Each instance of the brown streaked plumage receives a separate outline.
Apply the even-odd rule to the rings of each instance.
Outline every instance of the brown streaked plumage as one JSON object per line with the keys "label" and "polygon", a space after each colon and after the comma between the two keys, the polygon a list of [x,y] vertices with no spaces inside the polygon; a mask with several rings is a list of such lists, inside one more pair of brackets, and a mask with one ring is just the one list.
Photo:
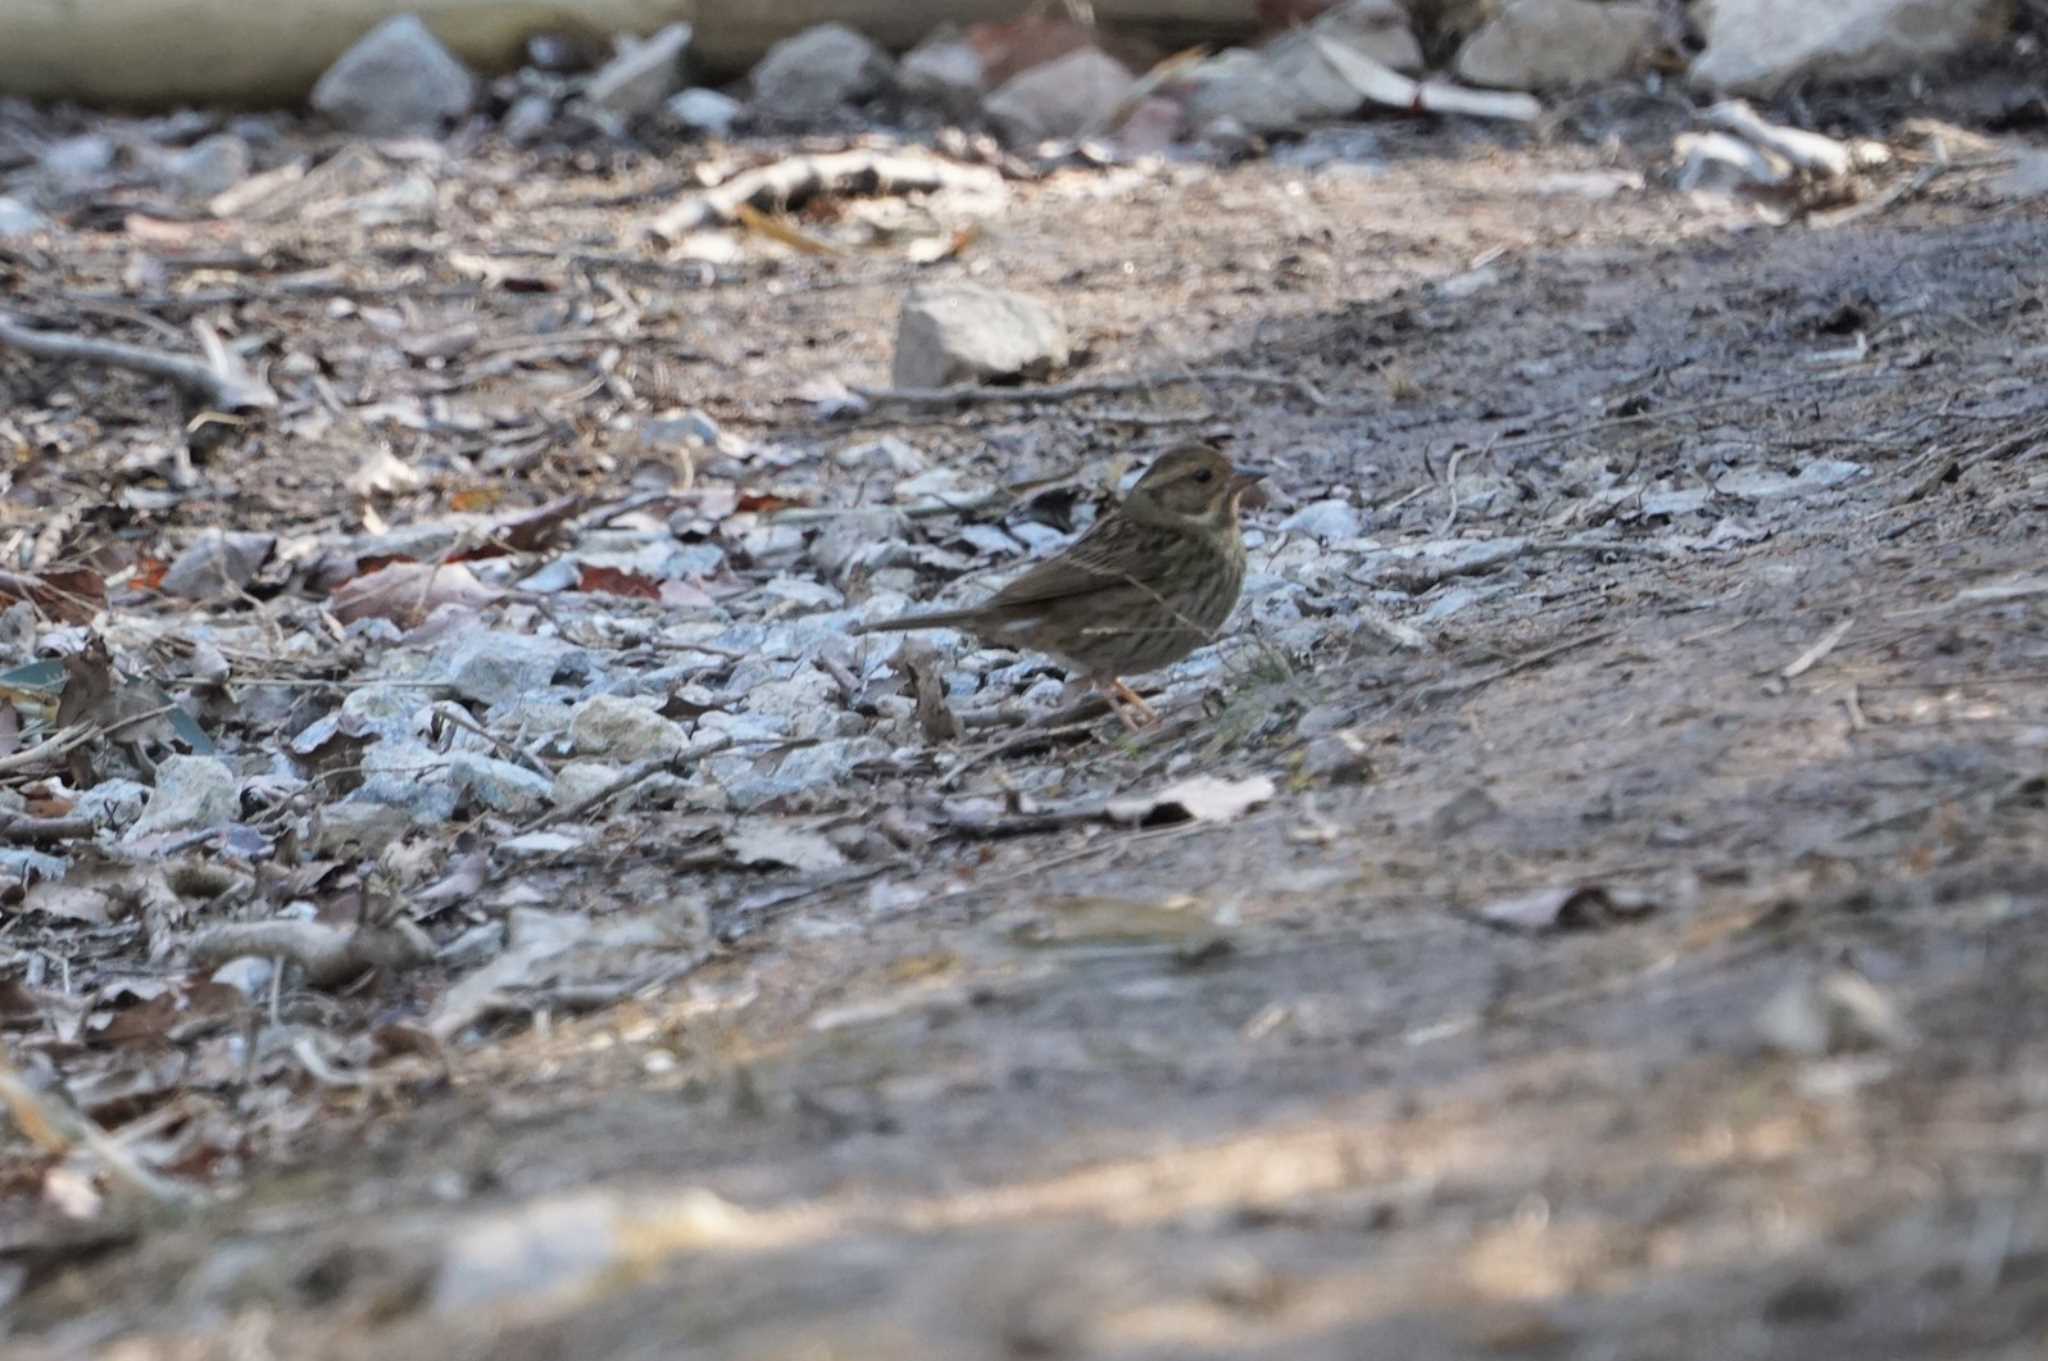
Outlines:
{"label": "brown streaked plumage", "polygon": [[[1169,666],[1213,639],[1238,601],[1247,561],[1238,521],[1242,497],[1263,474],[1236,470],[1222,452],[1205,444],[1184,444],[1164,453],[1134,485],[1128,497],[1061,553],[1039,564],[975,607],[909,615],[865,625],[857,633],[944,627],[964,629],[995,646],[1026,647],[1050,654],[1150,722],[1157,716],[1119,677]],[[1139,724],[1120,706],[1117,714],[1133,729]]]}

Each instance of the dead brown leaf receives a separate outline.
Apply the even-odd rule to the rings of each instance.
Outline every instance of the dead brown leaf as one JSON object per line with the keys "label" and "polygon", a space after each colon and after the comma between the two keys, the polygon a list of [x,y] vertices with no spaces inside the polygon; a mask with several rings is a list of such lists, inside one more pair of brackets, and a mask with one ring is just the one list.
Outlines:
{"label": "dead brown leaf", "polygon": [[455,563],[437,565],[412,562],[395,562],[342,583],[330,596],[330,609],[343,624],[370,617],[385,617],[402,628],[416,627],[441,606],[453,604],[480,609],[500,599],[500,593],[483,585],[469,569]]}

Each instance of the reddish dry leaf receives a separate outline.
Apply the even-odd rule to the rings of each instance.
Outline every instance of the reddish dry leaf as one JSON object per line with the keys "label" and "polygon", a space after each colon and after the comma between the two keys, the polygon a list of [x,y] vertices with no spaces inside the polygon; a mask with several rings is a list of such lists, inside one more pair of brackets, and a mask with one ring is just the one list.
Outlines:
{"label": "reddish dry leaf", "polygon": [[523,514],[508,519],[495,526],[490,536],[493,542],[512,552],[533,552],[547,546],[562,526],[583,508],[586,500],[578,495],[561,498]]}
{"label": "reddish dry leaf", "polygon": [[506,488],[496,486],[467,489],[456,492],[450,497],[450,505],[453,510],[463,513],[480,513],[492,510],[502,503],[506,495]]}
{"label": "reddish dry leaf", "polygon": [[765,493],[742,492],[737,498],[736,511],[747,512],[770,513],[799,506],[801,502],[791,498],[787,498]]}
{"label": "reddish dry leaf", "polygon": [[386,618],[403,628],[415,627],[441,606],[451,604],[481,608],[498,600],[500,593],[484,586],[467,568],[454,564],[435,565],[408,562],[392,564],[345,582],[330,595],[330,609],[343,624],[370,617]]}
{"label": "reddish dry leaf", "polygon": [[58,622],[86,625],[105,608],[107,596],[104,579],[99,573],[84,569],[46,571],[39,576],[0,570],[0,600],[26,600]]}
{"label": "reddish dry leaf", "polygon": [[161,1040],[179,1018],[180,1000],[174,992],[166,991],[146,1000],[111,1011],[96,1011],[85,1027],[88,1041],[105,1045],[112,1045]]}
{"label": "reddish dry leaf", "polygon": [[581,565],[577,590],[585,593],[612,595],[637,599],[662,600],[662,585],[646,575],[606,566]]}
{"label": "reddish dry leaf", "polygon": [[0,978],[0,1017],[26,1017],[38,1015],[40,1010],[35,992],[17,978]]}
{"label": "reddish dry leaf", "polygon": [[990,89],[1002,84],[1012,76],[1095,44],[1095,34],[1088,28],[1064,16],[1035,15],[1004,23],[982,23],[968,27],[965,40],[982,59],[985,80]]}
{"label": "reddish dry leaf", "polygon": [[139,556],[130,579],[132,584],[143,591],[158,591],[169,566],[169,559],[145,554]]}

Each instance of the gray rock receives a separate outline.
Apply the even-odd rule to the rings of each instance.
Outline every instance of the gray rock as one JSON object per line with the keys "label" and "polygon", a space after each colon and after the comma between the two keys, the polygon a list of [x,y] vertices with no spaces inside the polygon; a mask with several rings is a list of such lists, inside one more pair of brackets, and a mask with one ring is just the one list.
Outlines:
{"label": "gray rock", "polygon": [[293,737],[292,748],[299,755],[310,754],[337,734],[360,737],[410,738],[414,733],[414,717],[431,699],[431,692],[414,687],[372,683],[349,691],[338,713],[316,721]]}
{"label": "gray rock", "polygon": [[1296,511],[1280,524],[1281,531],[1308,535],[1326,543],[1355,539],[1361,535],[1363,527],[1358,509],[1345,500],[1328,499],[1309,503]]}
{"label": "gray rock", "polygon": [[536,811],[548,802],[556,788],[553,780],[521,765],[472,751],[460,751],[449,754],[449,775],[454,786],[484,806],[498,812],[524,814]]}
{"label": "gray rock", "polygon": [[1335,68],[1324,54],[1321,45],[1330,42],[1397,70],[1414,71],[1422,67],[1420,48],[1408,25],[1407,12],[1394,0],[1358,0],[1329,12],[1310,25],[1281,34],[1256,52],[1233,48],[1196,70],[1187,103],[1189,123],[1203,130],[1203,139],[1228,153],[1240,149],[1248,135],[1292,129],[1315,120],[1348,116],[1365,101],[1357,86]]}
{"label": "gray rock", "polygon": [[1121,63],[1094,48],[1084,48],[1018,73],[986,99],[983,110],[1008,142],[1015,144],[1047,139],[1076,138],[1104,126],[1134,88],[1136,80]]}
{"label": "gray rock", "polygon": [[647,448],[658,450],[719,447],[722,431],[716,420],[700,410],[691,408],[678,417],[651,418],[642,422],[637,432],[639,441]]}
{"label": "gray rock", "polygon": [[313,820],[313,834],[308,844],[313,855],[357,858],[374,857],[410,831],[410,823],[401,809],[371,803],[343,801],[322,806]]}
{"label": "gray rock", "polygon": [[83,134],[54,141],[44,149],[38,159],[41,169],[53,179],[68,186],[82,185],[98,179],[112,169],[117,153],[117,147],[111,138],[103,134]]}
{"label": "gray rock", "polygon": [[569,763],[557,771],[551,795],[554,804],[565,807],[575,806],[607,789],[625,773],[626,766],[595,760],[577,760]]}
{"label": "gray rock", "polygon": [[260,956],[242,956],[227,961],[214,970],[209,980],[232,987],[248,998],[256,998],[267,992],[275,966],[271,959]]}
{"label": "gray rock", "polygon": [[2010,27],[2012,7],[2008,0],[1833,0],[1826,4],[1785,4],[1780,0],[1719,0],[1700,9],[1699,22],[1706,47],[1693,62],[1687,77],[1695,87],[1729,93],[1769,95],[1808,75],[1832,82],[1894,76],[1954,55],[2004,33]]}
{"label": "gray rock", "polygon": [[894,82],[894,66],[885,51],[855,29],[837,22],[820,24],[773,45],[751,73],[752,108],[758,114],[783,120],[812,120],[887,90]]}
{"label": "gray rock", "polygon": [[835,683],[816,668],[801,666],[791,677],[754,686],[747,694],[748,711],[753,714],[788,721],[791,736],[802,739],[831,734],[843,716]]}
{"label": "gray rock", "polygon": [[755,567],[796,559],[806,546],[803,527],[790,524],[755,524],[741,533],[734,547],[737,554]]}
{"label": "gray rock", "polygon": [[1840,460],[1816,459],[1802,465],[1794,475],[1769,468],[1754,467],[1731,469],[1715,482],[1715,490],[1724,495],[1755,499],[1808,495],[1840,485],[1863,475],[1868,471],[1863,464]]}
{"label": "gray rock", "polygon": [[901,438],[891,435],[877,440],[843,448],[835,453],[834,460],[842,467],[894,473],[905,477],[923,472],[928,465],[921,452]]}
{"label": "gray rock", "polygon": [[10,196],[0,196],[0,239],[17,236],[29,235],[49,229],[52,224],[49,218],[21,200]]}
{"label": "gray rock", "polygon": [[74,811],[79,815],[90,818],[96,826],[119,830],[132,824],[142,813],[151,793],[150,788],[132,780],[117,779],[105,781],[79,794],[74,802]]}
{"label": "gray rock", "polygon": [[973,45],[950,31],[933,34],[903,57],[899,70],[899,81],[906,94],[954,119],[965,119],[978,108],[987,83],[983,60]]}
{"label": "gray rock", "polygon": [[892,370],[893,383],[902,388],[934,388],[966,381],[982,382],[998,378],[1041,378],[1067,364],[1070,346],[1064,327],[1050,309],[1031,298],[972,284],[923,286],[909,293],[901,313]]}
{"label": "gray rock", "polygon": [[335,61],[317,82],[311,97],[312,107],[342,129],[362,136],[387,137],[440,132],[446,124],[470,111],[477,89],[473,76],[413,14],[402,14],[380,23]]}
{"label": "gray rock", "polygon": [[250,173],[252,157],[248,142],[232,133],[217,133],[165,157],[161,163],[162,174],[184,195],[197,199],[210,198],[242,182]]}
{"label": "gray rock", "polygon": [[690,747],[690,735],[681,725],[655,712],[653,706],[620,696],[599,695],[576,705],[568,729],[576,752],[628,762],[677,755]]}
{"label": "gray rock", "polygon": [[1362,783],[1370,780],[1374,772],[1367,743],[1361,735],[1349,730],[1339,730],[1316,738],[1309,743],[1303,755],[1301,770],[1304,775],[1328,780],[1334,783]]}
{"label": "gray rock", "polygon": [[1461,44],[1454,63],[1457,75],[1473,84],[1520,90],[1567,88],[1614,79],[1627,74],[1646,59],[1659,41],[1660,21],[1652,6],[1625,2],[1597,3],[1592,0],[1513,0]]}
{"label": "gray rock", "polygon": [[140,817],[134,823],[128,835],[129,840],[164,832],[218,826],[235,820],[239,813],[238,779],[226,763],[216,757],[175,755],[165,758],[157,768],[155,786]]}
{"label": "gray rock", "polygon": [[372,744],[362,758],[363,784],[338,808],[350,803],[376,805],[402,811],[415,823],[447,822],[453,818],[460,803],[460,793],[450,778],[450,759],[424,743],[412,740],[388,739]]}
{"label": "gray rock", "polygon": [[759,771],[757,758],[749,756],[715,757],[708,763],[734,809],[745,812],[777,799],[786,799],[846,784],[859,761],[886,759],[891,751],[887,743],[872,737],[826,740],[791,752],[768,772]]}
{"label": "gray rock", "polygon": [[681,91],[666,101],[665,107],[671,118],[684,127],[715,137],[727,137],[745,107],[739,101],[717,90],[700,87]]}
{"label": "gray rock", "polygon": [[0,874],[4,874],[10,882],[27,883],[37,880],[56,880],[64,877],[69,867],[64,859],[43,852],[24,850],[0,850]]}
{"label": "gray rock", "polygon": [[464,697],[488,704],[509,703],[528,698],[549,686],[559,672],[587,667],[588,657],[562,640],[478,629],[460,637],[443,661],[452,687]]}
{"label": "gray rock", "polygon": [[1188,100],[1188,121],[1226,151],[1239,148],[1250,133],[1274,133],[1323,119],[1340,119],[1355,112],[1365,98],[1322,53],[1328,42],[1405,73],[1421,69],[1421,50],[1409,28],[1406,9],[1396,0],[1357,0],[1328,12],[1304,29],[1293,29],[1254,51],[1229,50],[1196,69]]}
{"label": "gray rock", "polygon": [[162,578],[161,591],[175,598],[202,600],[240,593],[271,556],[277,542],[274,535],[249,532],[225,532],[209,531],[175,557]]}
{"label": "gray rock", "polygon": [[436,961],[452,971],[462,971],[479,966],[498,957],[504,950],[507,932],[503,921],[481,922],[460,933],[436,952]]}
{"label": "gray rock", "polygon": [[680,88],[683,80],[682,61],[692,36],[692,26],[686,23],[674,23],[620,53],[592,76],[583,96],[592,105],[622,117],[633,117],[651,113]]}
{"label": "gray rock", "polygon": [[556,100],[548,94],[535,92],[522,95],[508,109],[501,122],[500,129],[503,136],[514,145],[530,145],[540,140],[554,125],[558,110]]}
{"label": "gray rock", "polygon": [[844,602],[844,594],[830,586],[804,576],[782,575],[762,585],[763,592],[777,599],[812,610],[840,609]]}

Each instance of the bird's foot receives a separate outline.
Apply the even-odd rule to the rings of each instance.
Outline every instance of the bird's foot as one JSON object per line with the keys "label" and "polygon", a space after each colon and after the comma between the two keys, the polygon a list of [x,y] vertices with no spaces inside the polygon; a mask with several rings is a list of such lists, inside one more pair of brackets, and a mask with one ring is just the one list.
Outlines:
{"label": "bird's foot", "polygon": [[1135,733],[1147,726],[1158,723],[1159,716],[1146,701],[1120,679],[1110,677],[1097,681],[1097,687],[1128,731]]}

